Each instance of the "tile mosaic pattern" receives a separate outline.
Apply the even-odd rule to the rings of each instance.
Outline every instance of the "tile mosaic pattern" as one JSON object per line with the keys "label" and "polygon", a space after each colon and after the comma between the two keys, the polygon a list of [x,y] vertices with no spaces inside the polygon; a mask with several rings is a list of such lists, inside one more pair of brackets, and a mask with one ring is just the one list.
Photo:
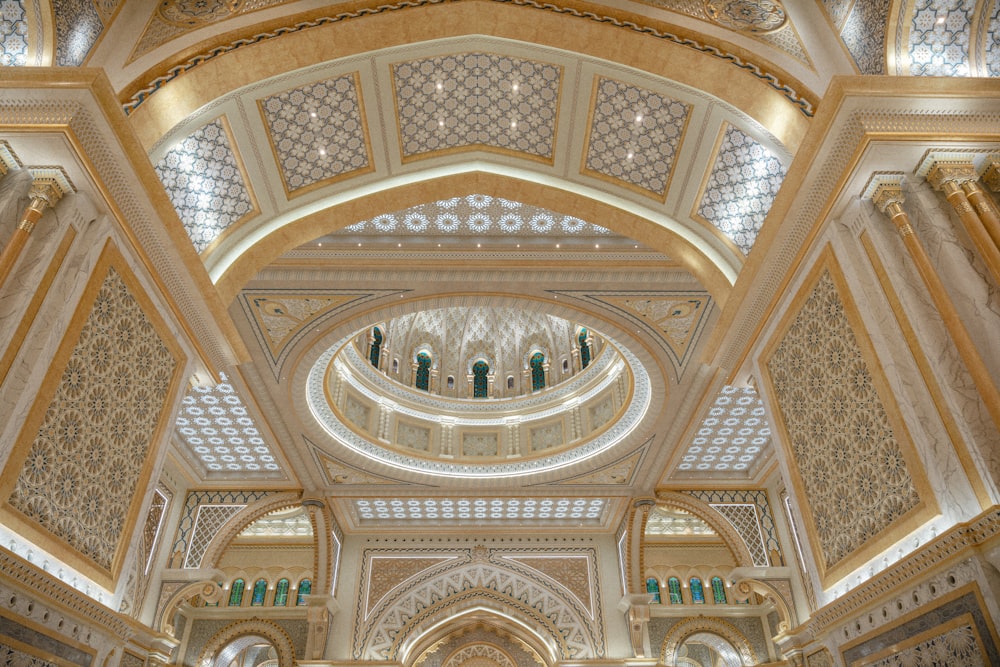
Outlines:
{"label": "tile mosaic pattern", "polygon": [[59,667],[59,663],[48,661],[24,652],[7,644],[0,638],[0,665],[7,667]]}
{"label": "tile mosaic pattern", "polygon": [[398,212],[382,214],[372,219],[349,225],[334,235],[423,235],[427,234],[491,236],[577,236],[586,237],[615,235],[610,230],[575,217],[561,214],[538,207],[484,194],[471,194],[412,207]]}
{"label": "tile mosaic pattern", "polygon": [[841,37],[855,62],[861,74],[880,75],[885,73],[885,34],[891,0],[856,0],[848,16],[841,32]]}
{"label": "tile mosaic pattern", "polygon": [[842,28],[852,6],[852,0],[821,0],[821,5],[830,17],[838,31]]}
{"label": "tile mosaic pattern", "polygon": [[365,123],[362,113],[356,73],[320,81],[264,98],[259,103],[278,162],[286,190],[290,192],[371,169],[367,143]]}
{"label": "tile mosaic pattern", "polygon": [[474,52],[442,56],[394,64],[392,69],[402,156],[407,158],[447,149],[489,148],[516,151],[551,160],[553,153],[556,117],[562,72],[559,66],[501,55]]}
{"label": "tile mosaic pattern", "polygon": [[254,212],[254,205],[224,123],[221,117],[194,131],[171,149],[155,167],[157,173],[196,250],[201,253],[224,231]]}
{"label": "tile mosaic pattern", "polygon": [[110,570],[127,521],[127,516],[178,362],[160,337],[118,270],[109,266],[98,293],[18,476],[7,503],[103,568]]}
{"label": "tile mosaic pattern", "polygon": [[259,476],[270,477],[281,476],[282,472],[271,447],[265,440],[262,432],[253,419],[240,395],[223,373],[219,375],[223,381],[214,386],[198,386],[190,389],[184,398],[175,423],[176,432],[180,441],[186,446],[191,457],[199,462],[206,473],[220,472],[239,473],[244,476]]}
{"label": "tile mosaic pattern", "polygon": [[26,12],[23,0],[4,0],[0,5],[0,66],[23,66],[27,64],[28,50],[28,28]]}
{"label": "tile mosaic pattern", "polygon": [[711,472],[748,471],[755,469],[758,462],[770,452],[770,427],[766,417],[762,401],[752,387],[727,386],[722,387],[677,467],[681,471]]}
{"label": "tile mosaic pattern", "polygon": [[789,446],[813,520],[820,549],[827,568],[836,565],[921,503],[916,487],[878,391],[829,268],[824,268],[766,365],[789,440]]}
{"label": "tile mosaic pattern", "polygon": [[991,17],[989,16],[983,58],[987,76],[994,77],[1000,77],[1000,1],[995,0],[994,9]]}
{"label": "tile mosaic pattern", "polygon": [[53,5],[56,27],[56,64],[60,66],[77,66],[81,65],[96,42],[105,27],[94,5],[92,0],[54,0]]}
{"label": "tile mosaic pattern", "polygon": [[749,253],[786,173],[785,167],[768,149],[734,126],[729,125],[726,129],[701,199],[697,207],[697,215],[706,220],[733,241],[745,255]]}
{"label": "tile mosaic pattern", "polygon": [[596,83],[596,94],[586,149],[585,170],[610,177],[660,197],[664,197],[672,168],[690,112],[690,106],[649,90],[611,79],[599,78]]}
{"label": "tile mosaic pattern", "polygon": [[910,74],[918,76],[967,76],[969,72],[971,18],[976,4],[974,0],[916,0],[908,45],[910,65]]}

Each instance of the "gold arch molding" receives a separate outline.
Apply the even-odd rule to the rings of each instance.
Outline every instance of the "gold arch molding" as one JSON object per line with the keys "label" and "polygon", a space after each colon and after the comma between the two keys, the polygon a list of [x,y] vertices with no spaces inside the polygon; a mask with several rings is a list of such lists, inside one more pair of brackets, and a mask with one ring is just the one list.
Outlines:
{"label": "gold arch molding", "polygon": [[[796,90],[800,100],[807,97],[804,85],[771,65],[736,67],[733,60],[745,60],[750,54],[734,48],[730,59],[711,55],[732,45],[721,44],[700,49],[620,26],[638,23],[674,36],[678,27],[664,24],[653,27],[650,20],[629,14],[608,21],[586,20],[589,7],[567,3],[565,12],[531,10],[530,6],[474,1],[458,3],[432,3],[407,7],[405,11],[377,11],[359,20],[338,21],[264,40],[200,61],[198,66],[185,68],[184,61],[205,54],[244,35],[231,33],[215,36],[175,55],[171,61],[154,66],[119,93],[123,102],[171,69],[184,72],[161,86],[162,92],[149,95],[130,117],[143,145],[148,151],[161,137],[200,108],[237,89],[314,64],[355,56],[377,50],[463,36],[489,36],[555,48],[616,63],[701,90],[734,106],[761,124],[794,153],[808,126],[808,118],[787,93]],[[305,14],[275,22],[250,25],[247,37],[317,18]],[[809,91],[807,103],[811,109],[816,102]],[[695,42],[705,43],[704,35],[694,34]],[[771,84],[781,80],[780,90]]]}
{"label": "gold arch molding", "polygon": [[672,229],[635,211],[625,201],[618,205],[574,191],[511,175],[474,169],[364,193],[339,201],[328,199],[329,205],[314,204],[312,210],[286,220],[274,219],[267,228],[259,224],[253,229],[241,229],[208,258],[208,269],[224,301],[231,302],[245,285],[263,268],[285,253],[320,236],[386,212],[397,211],[428,202],[481,192],[575,216],[605,227],[663,253],[692,273],[720,305],[724,305],[735,279],[736,267],[729,266],[725,258],[706,249],[693,233],[686,234],[679,224]]}

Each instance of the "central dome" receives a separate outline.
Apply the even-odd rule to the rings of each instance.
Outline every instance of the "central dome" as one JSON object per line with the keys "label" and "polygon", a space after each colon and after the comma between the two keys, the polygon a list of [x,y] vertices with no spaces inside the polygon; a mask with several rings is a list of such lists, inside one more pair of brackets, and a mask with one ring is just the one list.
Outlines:
{"label": "central dome", "polygon": [[316,360],[307,380],[308,408],[333,441],[373,460],[411,471],[450,476],[502,476],[530,474],[568,465],[607,450],[629,436],[645,415],[650,399],[650,379],[638,359],[626,348],[586,326],[524,307],[465,306],[418,311],[373,324],[337,342]]}

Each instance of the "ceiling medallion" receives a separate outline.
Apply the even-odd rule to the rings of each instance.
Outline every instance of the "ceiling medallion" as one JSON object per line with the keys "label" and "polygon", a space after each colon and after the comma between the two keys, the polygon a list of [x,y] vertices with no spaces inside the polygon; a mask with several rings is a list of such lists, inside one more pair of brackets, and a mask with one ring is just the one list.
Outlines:
{"label": "ceiling medallion", "polygon": [[787,18],[784,8],[778,0],[706,0],[705,8],[707,13],[713,21],[727,28],[739,31],[755,33],[764,33],[774,31],[784,26]]}
{"label": "ceiling medallion", "polygon": [[158,9],[160,17],[172,24],[184,27],[194,27],[228,18],[241,10],[244,4],[244,0],[163,0],[160,4]]}

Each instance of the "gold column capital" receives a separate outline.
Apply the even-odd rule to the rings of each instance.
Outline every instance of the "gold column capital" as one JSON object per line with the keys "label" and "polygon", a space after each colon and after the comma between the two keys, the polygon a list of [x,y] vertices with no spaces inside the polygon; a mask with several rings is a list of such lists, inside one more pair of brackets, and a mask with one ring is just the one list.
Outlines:
{"label": "gold column capital", "polygon": [[981,176],[982,182],[991,190],[995,192],[1000,192],[1000,155],[994,155],[987,162],[984,170]]}
{"label": "gold column capital", "polygon": [[890,216],[894,215],[904,202],[905,198],[902,187],[904,175],[900,172],[874,172],[863,190],[862,198],[870,199],[880,211]]}
{"label": "gold column capital", "polygon": [[926,174],[926,179],[935,190],[942,190],[949,183],[959,186],[971,182],[975,182],[979,178],[974,165],[971,161],[939,160],[932,163]]}
{"label": "gold column capital", "polygon": [[40,199],[45,201],[48,206],[54,206],[64,195],[75,192],[76,189],[65,172],[61,167],[29,167],[28,169],[34,179],[28,195],[33,200]]}

